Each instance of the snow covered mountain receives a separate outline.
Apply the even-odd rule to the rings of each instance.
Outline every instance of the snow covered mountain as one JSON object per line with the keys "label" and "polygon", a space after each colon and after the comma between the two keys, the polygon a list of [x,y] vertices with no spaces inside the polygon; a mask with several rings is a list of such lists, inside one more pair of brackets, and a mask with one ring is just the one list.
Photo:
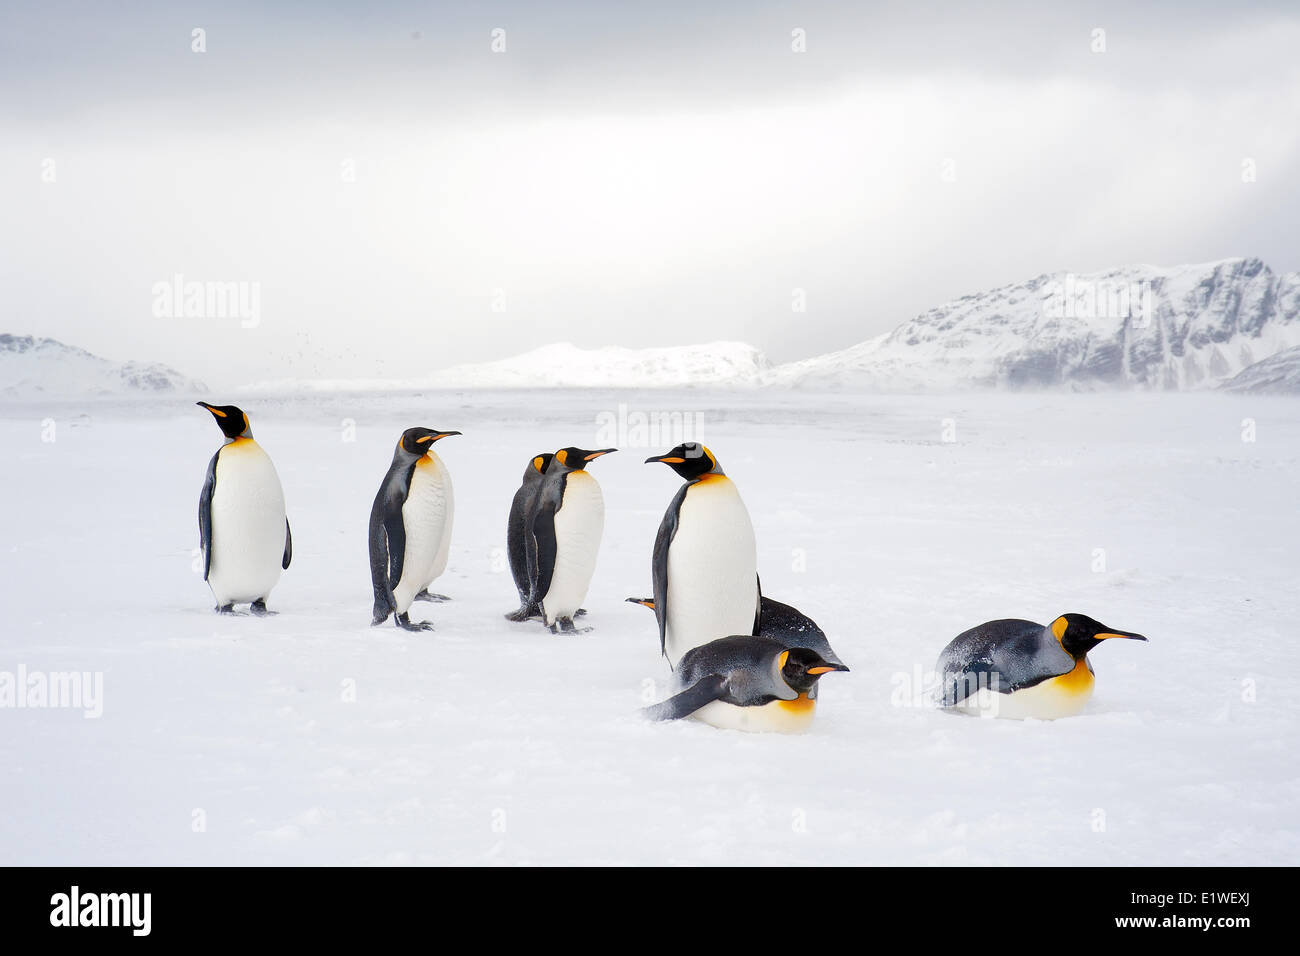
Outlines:
{"label": "snow covered mountain", "polygon": [[775,368],[765,383],[812,388],[834,387],[880,390],[986,387],[1139,388],[1173,390],[1218,386],[1260,360],[1300,343],[1300,274],[1276,275],[1259,259],[1248,258],[1171,268],[1136,266],[1083,275],[1047,275],[962,298],[923,313],[889,333],[838,352]]}
{"label": "snow covered mountain", "polygon": [[167,366],[156,363],[114,362],[53,339],[0,334],[0,396],[11,398],[30,398],[185,391],[204,391],[204,386]]}
{"label": "snow covered mountain", "polygon": [[[1051,274],[957,299],[919,315],[889,332],[844,350],[776,367],[755,347],[736,342],[640,349],[609,347],[585,349],[563,342],[493,362],[454,366],[417,379],[365,378],[267,381],[243,386],[243,393],[290,392],[402,391],[430,389],[772,387],[890,391],[1010,388],[1191,390],[1223,387],[1238,390],[1300,391],[1300,273],[1275,274],[1259,259],[1241,258],[1170,268],[1140,265],[1081,275]],[[50,339],[0,335],[0,397],[203,390],[201,386],[162,364],[114,363]]]}
{"label": "snow covered mountain", "polygon": [[1278,353],[1248,367],[1222,386],[1225,390],[1249,392],[1282,393],[1300,393],[1300,345]]}

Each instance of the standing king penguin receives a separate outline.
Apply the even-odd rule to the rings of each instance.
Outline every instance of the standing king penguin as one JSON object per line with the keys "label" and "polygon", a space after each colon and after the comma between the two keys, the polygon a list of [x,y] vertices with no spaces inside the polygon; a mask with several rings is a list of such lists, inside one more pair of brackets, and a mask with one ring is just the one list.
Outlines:
{"label": "standing king penguin", "polygon": [[570,447],[557,451],[548,467],[527,520],[530,541],[527,551],[531,598],[539,607],[545,624],[553,633],[578,631],[572,620],[586,596],[594,570],[603,532],[604,504],[599,484],[585,470],[588,463],[617,449],[590,450]]}
{"label": "standing king penguin", "polygon": [[533,457],[526,468],[521,485],[513,497],[507,525],[507,549],[510,568],[520,600],[520,608],[505,615],[508,620],[521,622],[538,613],[537,603],[532,594],[532,583],[529,577],[529,560],[528,549],[533,539],[527,530],[527,521],[544,479],[544,475],[553,457],[552,453],[542,453]]}
{"label": "standing king penguin", "polygon": [[728,635],[752,635],[758,632],[760,608],[755,535],[749,514],[733,482],[724,473],[715,455],[702,444],[690,442],[679,445],[666,454],[645,461],[667,463],[686,482],[673,497],[657,533],[652,560],[654,609],[658,621],[662,652],[674,669],[687,651]]}
{"label": "standing king penguin", "polygon": [[1086,654],[1105,639],[1118,638],[1147,641],[1141,634],[1112,629],[1085,615],[1071,613],[1060,616],[1047,626],[1016,618],[991,621],[959,634],[941,653],[936,669],[942,681],[943,708],[961,713],[1015,719],[1033,718],[1047,720],[1079,714],[1093,693],[1095,674]]}
{"label": "standing king penguin", "polygon": [[218,406],[197,402],[211,413],[226,439],[210,460],[199,502],[199,529],[205,579],[212,590],[218,612],[231,613],[234,604],[250,603],[253,614],[267,614],[266,601],[284,569],[289,567],[292,555],[291,535],[286,515],[283,490],[275,468],[268,455],[253,438],[247,414],[234,405]]}
{"label": "standing king penguin", "polygon": [[824,659],[815,651],[803,647],[787,648],[781,642],[767,638],[749,635],[724,637],[684,652],[673,675],[674,696],[643,711],[643,715],[652,720],[672,720],[689,716],[718,728],[760,732],[801,733],[811,724],[815,712],[817,681],[826,673],[849,670],[845,665]]}
{"label": "standing king penguin", "polygon": [[369,523],[369,552],[374,600],[372,626],[380,625],[393,613],[397,626],[407,630],[431,630],[432,623],[411,623],[408,610],[415,599],[435,599],[425,589],[446,569],[455,507],[449,472],[432,448],[437,440],[462,433],[417,427],[402,432],[390,466],[374,500]]}

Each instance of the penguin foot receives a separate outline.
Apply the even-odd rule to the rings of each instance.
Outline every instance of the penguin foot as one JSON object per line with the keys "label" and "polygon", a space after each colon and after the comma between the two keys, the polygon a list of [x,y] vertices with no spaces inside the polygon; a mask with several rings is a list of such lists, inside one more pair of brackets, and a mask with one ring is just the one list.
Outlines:
{"label": "penguin foot", "polygon": [[434,630],[434,625],[430,622],[424,622],[414,623],[410,621],[409,614],[399,614],[396,618],[396,623],[398,627],[408,631],[430,631]]}
{"label": "penguin foot", "polygon": [[522,606],[516,610],[505,614],[504,617],[508,620],[514,622],[523,622],[534,616],[535,612],[533,608],[529,606]]}
{"label": "penguin foot", "polygon": [[415,601],[424,601],[438,603],[448,602],[451,598],[442,594],[430,593],[427,588],[420,591],[413,599]]}
{"label": "penguin foot", "polygon": [[581,634],[591,632],[594,628],[590,627],[578,628],[573,622],[572,618],[566,617],[556,619],[558,620],[548,628],[552,634]]}
{"label": "penguin foot", "polygon": [[221,614],[233,614],[234,612],[233,603],[223,605],[219,605],[214,608],[215,612]]}
{"label": "penguin foot", "polygon": [[251,603],[250,610],[255,616],[275,616],[278,612],[269,610],[266,605],[264,598]]}
{"label": "penguin foot", "polygon": [[588,612],[585,608],[579,608],[573,616],[578,617],[586,616]]}

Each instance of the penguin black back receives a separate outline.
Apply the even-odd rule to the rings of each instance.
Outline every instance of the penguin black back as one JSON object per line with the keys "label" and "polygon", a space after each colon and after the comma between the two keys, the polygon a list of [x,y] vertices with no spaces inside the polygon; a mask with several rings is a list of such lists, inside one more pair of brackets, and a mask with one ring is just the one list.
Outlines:
{"label": "penguin black back", "polygon": [[529,578],[529,562],[528,549],[535,546],[533,537],[527,533],[527,520],[535,501],[546,471],[554,457],[553,453],[540,453],[531,458],[525,470],[521,483],[512,500],[507,527],[507,552],[511,573],[516,586],[520,602],[519,609],[506,615],[507,619],[514,621],[524,621],[537,611],[536,602],[532,598],[533,585]]}

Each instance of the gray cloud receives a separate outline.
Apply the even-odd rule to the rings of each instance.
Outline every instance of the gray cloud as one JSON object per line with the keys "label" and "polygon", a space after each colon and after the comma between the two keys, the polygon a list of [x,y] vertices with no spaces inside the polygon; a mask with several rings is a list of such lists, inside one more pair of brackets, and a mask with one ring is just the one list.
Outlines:
{"label": "gray cloud", "polygon": [[[161,359],[217,381],[290,375],[409,375],[438,366],[499,356],[557,340],[638,346],[738,337],[788,359],[850,344],[953,296],[1046,271],[1259,254],[1280,270],[1300,268],[1296,240],[1300,18],[1279,3],[1224,10],[1212,4],[997,5],[966,10],[896,3],[845,11],[835,4],[662,4],[631,11],[603,3],[325,6],[302,3],[265,12],[250,4],[152,4],[123,13],[90,4],[6,4],[0,16],[0,167],[7,196],[0,262],[9,331],[53,335],[112,356]],[[192,279],[260,282],[265,320],[253,331],[225,321],[159,319],[150,312],[150,288],[178,272]],[[491,28],[506,29],[507,53],[489,52]],[[190,52],[190,29],[207,30],[207,53]],[[791,53],[791,29],[807,30],[807,53]],[[1104,55],[1088,49],[1095,27],[1107,31]],[[794,289],[807,292],[808,313],[790,312]],[[1259,181],[1242,183],[1241,163],[1255,162]],[[55,161],[56,182],[40,181],[44,160]]]}

